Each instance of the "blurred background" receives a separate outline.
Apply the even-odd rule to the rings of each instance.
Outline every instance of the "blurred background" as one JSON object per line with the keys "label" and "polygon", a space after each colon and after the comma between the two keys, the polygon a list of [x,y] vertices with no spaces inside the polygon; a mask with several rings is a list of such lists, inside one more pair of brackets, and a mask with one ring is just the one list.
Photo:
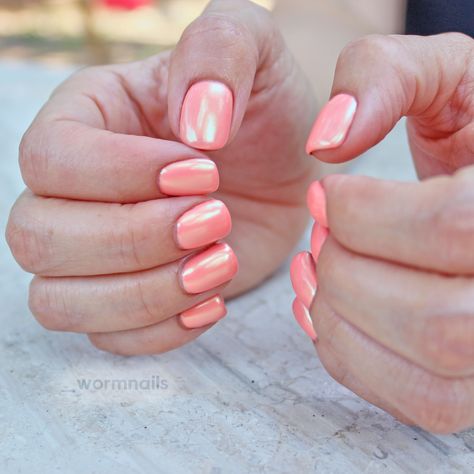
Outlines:
{"label": "blurred background", "polygon": [[[38,61],[52,66],[68,64],[79,65],[129,61],[142,58],[171,47],[179,38],[182,31],[205,7],[207,0],[0,0],[0,60]],[[368,33],[385,33],[403,31],[404,0],[296,0],[257,0],[256,2],[272,11],[294,53],[312,80],[318,97],[323,100],[328,93],[332,73],[338,52],[350,40]]]}

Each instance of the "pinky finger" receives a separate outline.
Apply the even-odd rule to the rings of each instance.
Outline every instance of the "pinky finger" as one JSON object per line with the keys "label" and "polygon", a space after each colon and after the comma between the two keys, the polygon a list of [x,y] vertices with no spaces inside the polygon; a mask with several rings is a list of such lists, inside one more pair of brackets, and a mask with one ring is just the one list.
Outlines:
{"label": "pinky finger", "polygon": [[94,346],[101,350],[125,356],[157,354],[167,352],[182,346],[192,341],[212,327],[215,323],[226,315],[226,308],[221,297],[217,295],[175,316],[154,325],[136,329],[104,333],[91,333],[87,335]]}

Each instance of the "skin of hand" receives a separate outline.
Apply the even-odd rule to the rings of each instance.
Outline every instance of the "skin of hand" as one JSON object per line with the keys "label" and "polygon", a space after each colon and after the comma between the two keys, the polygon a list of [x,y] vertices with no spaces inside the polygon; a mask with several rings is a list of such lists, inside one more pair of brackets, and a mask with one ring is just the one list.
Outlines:
{"label": "skin of hand", "polygon": [[[29,306],[40,323],[48,329],[86,333],[97,348],[125,355],[159,353],[178,347],[198,337],[226,313],[220,296],[231,297],[256,286],[276,270],[298,240],[307,222],[307,211],[301,189],[313,180],[317,166],[305,157],[304,143],[316,110],[310,87],[298,68],[266,10],[244,0],[224,0],[213,2],[184,32],[175,50],[135,63],[88,68],[76,73],[56,90],[27,131],[20,145],[20,166],[27,188],[12,209],[6,234],[12,253],[23,268],[35,275],[30,288]],[[190,179],[191,164],[198,178]],[[176,168],[175,163],[185,163],[186,169]],[[205,302],[189,313],[188,309]],[[212,244],[224,238],[226,243]]]}
{"label": "skin of hand", "polygon": [[474,40],[461,34],[450,33],[431,37],[401,36],[372,36],[353,42],[341,53],[336,70],[331,101],[324,107],[313,128],[306,148],[319,159],[333,164],[354,158],[384,138],[401,116],[406,116],[410,147],[421,182],[409,183],[380,180],[359,176],[331,176],[311,185],[307,202],[316,221],[312,236],[313,265],[308,254],[300,254],[292,264],[293,283],[298,295],[294,306],[297,318],[311,335],[322,363],[334,378],[357,394],[403,421],[441,434],[474,426]]}

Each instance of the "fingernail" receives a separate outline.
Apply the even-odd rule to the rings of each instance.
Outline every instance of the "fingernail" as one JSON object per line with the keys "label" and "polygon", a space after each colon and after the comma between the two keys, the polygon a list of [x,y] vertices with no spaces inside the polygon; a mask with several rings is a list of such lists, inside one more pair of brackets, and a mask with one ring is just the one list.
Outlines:
{"label": "fingernail", "polygon": [[299,298],[295,298],[292,307],[294,315],[296,320],[300,326],[309,337],[314,341],[316,341],[317,337],[309,312],[307,308],[301,301]]}
{"label": "fingernail", "polygon": [[195,294],[210,290],[232,279],[236,274],[238,270],[238,263],[237,258],[229,245],[225,243],[219,243],[193,257],[186,261],[182,269],[181,278],[183,289],[188,293]]}
{"label": "fingernail", "polygon": [[164,194],[172,196],[193,195],[208,194],[216,191],[219,186],[219,176],[217,168],[214,162],[210,160],[197,158],[172,163],[163,168],[159,174],[158,183],[160,191]]}
{"label": "fingernail", "polygon": [[217,295],[181,313],[179,319],[182,325],[190,329],[202,327],[216,322],[224,317],[227,312],[223,299],[218,295]]}
{"label": "fingernail", "polygon": [[307,204],[311,214],[316,221],[324,227],[328,227],[327,213],[326,208],[326,197],[324,189],[319,181],[314,181],[311,185],[308,190],[307,197]]}
{"label": "fingernail", "polygon": [[176,240],[179,247],[183,249],[191,249],[203,246],[214,242],[225,237],[230,233],[232,226],[230,213],[222,201],[212,199],[195,206],[183,214],[178,220],[176,224]]}
{"label": "fingernail", "polygon": [[290,268],[290,275],[293,287],[297,297],[301,300],[304,305],[309,308],[315,295],[317,284],[314,260],[309,252],[299,252],[293,259]]}
{"label": "fingernail", "polygon": [[317,263],[321,249],[329,233],[328,228],[321,226],[317,221],[313,226],[311,237],[311,251],[314,261]]}
{"label": "fingernail", "polygon": [[183,142],[195,148],[207,150],[215,150],[223,147],[227,142],[229,136],[233,110],[233,96],[231,91],[225,84],[215,81],[202,81],[192,85],[189,89],[184,99],[181,112],[180,125],[180,136]]}
{"label": "fingernail", "polygon": [[310,154],[315,151],[319,150],[335,148],[341,145],[346,137],[352,123],[357,107],[357,101],[353,96],[346,94],[338,94],[331,99],[322,109],[317,118],[310,133],[306,146],[306,152]]}

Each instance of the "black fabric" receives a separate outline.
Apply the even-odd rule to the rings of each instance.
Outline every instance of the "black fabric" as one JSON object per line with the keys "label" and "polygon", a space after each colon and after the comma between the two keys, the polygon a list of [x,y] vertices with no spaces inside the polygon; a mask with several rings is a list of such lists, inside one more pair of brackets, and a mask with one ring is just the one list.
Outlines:
{"label": "black fabric", "polygon": [[454,31],[461,32],[474,37],[474,0],[408,0],[406,19],[406,34],[429,35]]}

